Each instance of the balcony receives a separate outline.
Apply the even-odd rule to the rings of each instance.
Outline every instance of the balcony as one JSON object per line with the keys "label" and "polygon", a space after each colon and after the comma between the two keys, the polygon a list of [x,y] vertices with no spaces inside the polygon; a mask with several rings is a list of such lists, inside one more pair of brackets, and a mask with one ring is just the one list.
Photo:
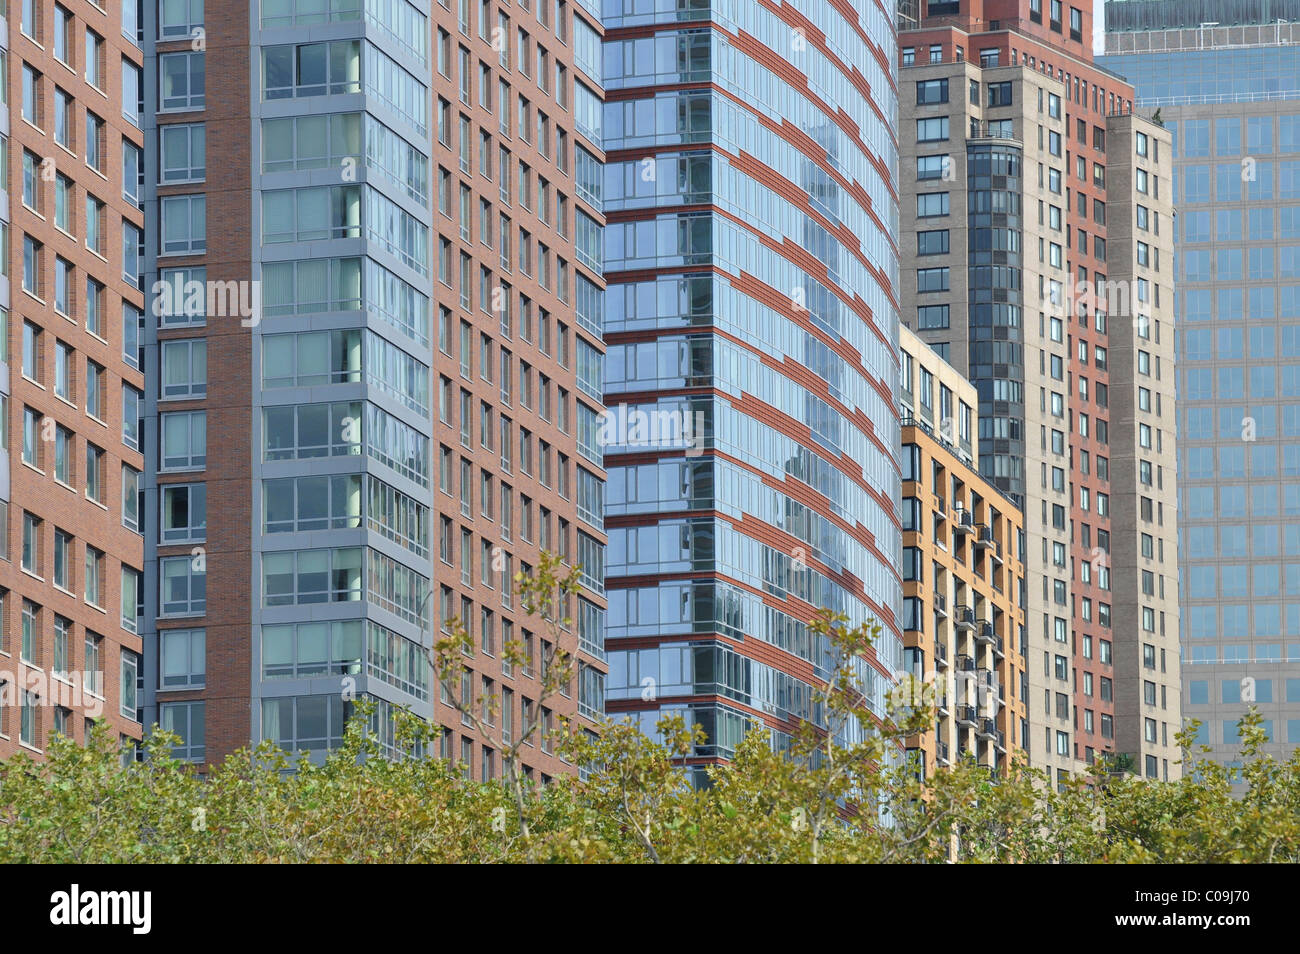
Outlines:
{"label": "balcony", "polygon": [[954,507],[954,523],[953,528],[955,532],[962,533],[969,533],[973,531],[974,526],[973,515],[969,510],[959,507]]}
{"label": "balcony", "polygon": [[974,657],[966,654],[957,654],[955,661],[957,670],[963,672],[972,672],[976,669]]}
{"label": "balcony", "polygon": [[949,666],[948,659],[948,651],[945,644],[936,639],[934,645],[934,657],[937,668],[945,669]]}
{"label": "balcony", "polygon": [[969,727],[974,727],[977,723],[976,707],[972,705],[965,705],[957,707],[956,718],[957,724]]}
{"label": "balcony", "polygon": [[973,630],[976,624],[976,620],[973,608],[967,605],[960,604],[955,607],[954,623],[959,630]]}
{"label": "balcony", "polygon": [[992,556],[994,562],[1000,566],[1004,564],[1003,549],[1001,541],[994,541]]}
{"label": "balcony", "polygon": [[945,498],[940,495],[934,495],[932,499],[932,508],[936,516],[941,520],[947,520],[948,514]]}
{"label": "balcony", "polygon": [[995,745],[1000,752],[1005,753],[1006,751],[1006,739],[1004,731],[999,730],[996,735]]}
{"label": "balcony", "polygon": [[977,727],[976,734],[981,738],[991,741],[996,741],[998,736],[998,732],[995,719],[984,717],[979,720]]}
{"label": "balcony", "polygon": [[1009,120],[984,120],[971,118],[968,139],[993,139],[1016,140],[1013,126]]}
{"label": "balcony", "polygon": [[989,548],[995,544],[992,527],[986,524],[978,524],[975,528],[976,532],[974,541],[974,545],[978,548]]}
{"label": "balcony", "polygon": [[933,601],[935,616],[941,618],[947,618],[948,616],[946,595],[936,591],[933,594]]}
{"label": "balcony", "polygon": [[990,645],[994,644],[996,637],[992,622],[982,621],[975,630],[975,642]]}
{"label": "balcony", "polygon": [[948,716],[950,713],[950,709],[949,702],[946,696],[937,700],[936,705],[937,712],[941,716]]}
{"label": "balcony", "polygon": [[1002,636],[995,636],[994,643],[993,641],[994,652],[997,658],[1001,659],[1005,659],[1004,642]]}
{"label": "balcony", "polygon": [[936,757],[939,764],[946,765],[951,765],[948,743],[939,740],[936,745]]}

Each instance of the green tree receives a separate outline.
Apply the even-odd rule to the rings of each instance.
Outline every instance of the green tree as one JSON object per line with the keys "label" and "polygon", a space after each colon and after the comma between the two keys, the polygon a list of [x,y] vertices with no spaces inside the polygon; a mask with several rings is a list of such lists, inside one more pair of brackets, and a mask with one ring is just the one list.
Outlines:
{"label": "green tree", "polygon": [[[1300,752],[1281,760],[1268,753],[1262,718],[1253,708],[1241,719],[1241,767],[1225,768],[1194,743],[1196,724],[1181,733],[1183,778],[1165,784],[1099,763],[1091,775],[1061,783],[1016,759],[1000,777],[967,758],[923,778],[902,754],[907,739],[933,726],[932,707],[910,695],[877,701],[862,696],[857,665],[870,651],[879,630],[823,612],[810,627],[827,650],[828,672],[804,723],[780,747],[757,725],[721,763],[698,727],[667,716],[652,739],[627,722],[610,721],[598,735],[568,723],[557,734],[557,750],[582,771],[542,787],[527,785],[519,766],[520,746],[545,730],[535,709],[503,756],[505,777],[485,783],[468,778],[449,761],[434,757],[438,730],[404,711],[395,715],[392,746],[380,745],[373,703],[357,703],[340,747],[319,759],[283,752],[270,742],[241,750],[201,776],[171,755],[179,739],[155,728],[146,741],[143,762],[125,758],[112,731],[97,725],[84,746],[53,734],[41,762],[20,753],[0,763],[0,862],[260,862],[945,863],[1187,863],[1300,861]],[[520,585],[522,608],[545,622],[553,649],[545,662],[538,708],[572,676],[571,625],[566,607],[576,588],[576,573],[549,558]],[[434,664],[443,680],[460,672],[467,634],[454,624],[434,648]],[[464,714],[484,733],[492,727],[492,700],[471,697]],[[517,642],[503,650],[520,669],[529,661]],[[691,783],[704,765],[708,784]]]}

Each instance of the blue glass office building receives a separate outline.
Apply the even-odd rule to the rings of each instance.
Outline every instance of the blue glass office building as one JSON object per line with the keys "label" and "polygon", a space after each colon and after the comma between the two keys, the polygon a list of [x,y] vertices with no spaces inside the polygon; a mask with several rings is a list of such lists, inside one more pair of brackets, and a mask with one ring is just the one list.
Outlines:
{"label": "blue glass office building", "polygon": [[[1300,742],[1300,46],[1300,26],[1268,19],[1287,16],[1280,4],[1224,4],[1220,27],[1187,26],[1203,13],[1192,3],[1179,20],[1176,5],[1164,4],[1167,21],[1143,20],[1136,4],[1108,4],[1107,56],[1099,61],[1135,83],[1139,107],[1157,109],[1173,136],[1177,219],[1178,460],[1184,720],[1200,720],[1199,737],[1226,763],[1237,758],[1237,721],[1253,700],[1261,710],[1276,755],[1290,751]],[[1120,32],[1119,26],[1162,22],[1181,28]]]}

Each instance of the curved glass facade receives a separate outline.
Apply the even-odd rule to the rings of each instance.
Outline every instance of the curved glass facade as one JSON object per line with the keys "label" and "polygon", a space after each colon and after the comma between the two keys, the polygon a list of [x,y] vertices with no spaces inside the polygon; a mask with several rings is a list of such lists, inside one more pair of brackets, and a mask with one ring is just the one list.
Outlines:
{"label": "curved glass facade", "polygon": [[605,149],[606,404],[611,408],[600,438],[607,473],[609,711],[638,719],[649,732],[664,711],[684,708],[711,736],[695,755],[726,758],[748,725],[765,724],[777,746],[799,718],[818,720],[810,688],[826,671],[826,646],[816,645],[806,626],[821,606],[882,625],[874,659],[858,661],[863,688],[880,712],[886,686],[902,668],[899,491],[897,252],[897,109],[893,25],[882,10],[869,6],[852,23],[830,3],[808,0],[792,5],[793,24],[754,4],[721,2],[684,11],[675,3],[613,0],[604,6]]}

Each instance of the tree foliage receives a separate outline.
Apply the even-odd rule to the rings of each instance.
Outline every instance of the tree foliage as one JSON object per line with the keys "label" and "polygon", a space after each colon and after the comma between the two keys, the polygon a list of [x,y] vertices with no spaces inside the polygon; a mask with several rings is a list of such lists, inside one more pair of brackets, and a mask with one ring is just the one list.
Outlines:
{"label": "tree foliage", "polygon": [[[235,753],[204,777],[170,755],[177,738],[156,730],[146,741],[144,761],[125,761],[111,732],[98,726],[84,746],[55,735],[40,763],[21,753],[0,764],[0,860],[8,862],[423,862],[792,863],[1300,862],[1300,752],[1282,762],[1266,752],[1260,715],[1253,710],[1242,719],[1241,767],[1231,771],[1193,748],[1194,728],[1182,735],[1183,779],[1156,783],[1101,765],[1094,775],[1054,788],[1045,776],[1016,761],[1001,778],[967,759],[922,779],[897,754],[902,740],[934,724],[925,707],[901,709],[881,723],[855,687],[854,664],[870,647],[876,632],[825,613],[813,627],[832,646],[829,679],[816,700],[816,717],[779,753],[764,732],[750,732],[726,764],[708,766],[708,784],[696,785],[682,765],[695,762],[701,731],[670,715],[652,740],[628,723],[610,722],[599,735],[566,724],[555,735],[556,750],[584,772],[534,788],[518,769],[519,744],[507,755],[504,779],[474,782],[457,766],[430,756],[384,757],[363,704],[347,728],[342,746],[320,760],[290,756],[267,743]],[[532,606],[556,622],[568,579],[549,570],[546,583],[524,591]],[[398,716],[397,750],[432,753],[437,731],[411,716]],[[462,643],[454,633],[434,650],[438,672],[455,672]],[[533,744],[542,727],[527,724],[519,745]],[[554,677],[557,689],[567,660],[557,654]]]}

